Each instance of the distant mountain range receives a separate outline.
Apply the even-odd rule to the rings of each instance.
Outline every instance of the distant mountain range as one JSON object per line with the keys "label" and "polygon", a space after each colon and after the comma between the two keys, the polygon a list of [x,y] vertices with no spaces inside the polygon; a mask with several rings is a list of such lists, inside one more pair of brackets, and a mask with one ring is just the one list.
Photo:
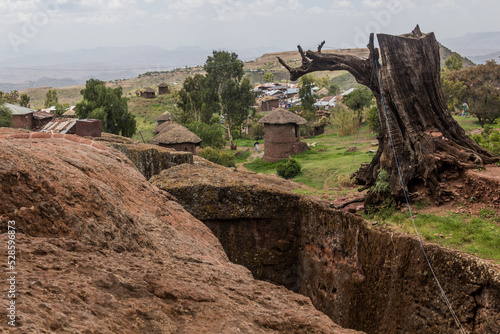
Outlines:
{"label": "distant mountain range", "polygon": [[[44,49],[36,50],[30,50],[30,54],[14,58],[9,58],[6,52],[0,53],[0,90],[4,91],[19,90],[38,87],[63,87],[83,84],[90,78],[96,78],[102,80],[110,80],[134,78],[139,74],[151,71],[166,71],[176,68],[191,67],[203,64],[212,51],[198,46],[187,46],[169,50],[156,46],[132,46],[130,47],[103,47],[56,53]],[[490,58],[500,61],[500,32],[489,32],[485,33],[471,33],[461,37],[440,39],[440,43],[446,47],[466,57],[476,63],[483,63]],[[253,60],[266,53],[279,52],[275,47],[261,47],[245,50],[229,50],[237,52],[241,60]]]}
{"label": "distant mountain range", "polygon": [[470,33],[460,37],[440,39],[440,42],[447,47],[478,64],[485,63],[486,60],[495,59],[500,64],[500,32],[486,32],[482,33]]}
{"label": "distant mountain range", "polygon": [[[135,46],[131,47],[103,47],[92,49],[85,49],[60,53],[41,52],[40,54],[7,59],[3,59],[0,63],[0,90],[7,91],[46,86],[59,87],[83,84],[87,79],[94,78],[102,80],[110,80],[131,78],[148,71],[155,71],[170,70],[176,68],[203,64],[212,51],[196,46],[181,47],[174,50],[167,50],[163,48],[154,46]],[[236,50],[240,59],[246,60],[254,59],[267,52],[276,51],[276,48],[261,48],[242,50]]]}

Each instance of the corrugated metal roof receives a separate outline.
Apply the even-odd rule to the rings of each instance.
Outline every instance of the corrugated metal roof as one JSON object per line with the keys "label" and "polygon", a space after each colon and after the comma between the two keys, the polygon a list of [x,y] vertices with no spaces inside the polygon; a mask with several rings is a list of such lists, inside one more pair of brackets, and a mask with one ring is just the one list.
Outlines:
{"label": "corrugated metal roof", "polygon": [[56,115],[53,113],[42,111],[37,111],[32,115],[37,119],[43,119],[50,118],[54,118]]}
{"label": "corrugated metal roof", "polygon": [[65,134],[74,126],[75,126],[77,119],[58,118],[51,121],[44,126],[39,132],[48,132]]}
{"label": "corrugated metal roof", "polygon": [[5,106],[11,111],[13,115],[26,115],[34,112],[35,110],[28,108],[11,104],[9,103],[5,103]]}

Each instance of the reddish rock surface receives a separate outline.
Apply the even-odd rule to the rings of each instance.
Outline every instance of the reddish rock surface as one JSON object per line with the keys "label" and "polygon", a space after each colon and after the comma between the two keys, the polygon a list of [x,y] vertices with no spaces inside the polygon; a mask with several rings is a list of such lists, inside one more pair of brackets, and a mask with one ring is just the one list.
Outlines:
{"label": "reddish rock surface", "polygon": [[[356,333],[338,326],[325,315],[313,308],[309,299],[280,287],[254,279],[247,269],[229,262],[221,246],[210,230],[183,209],[171,196],[148,183],[127,158],[115,149],[98,150],[86,145],[54,138],[50,139],[0,139],[0,253],[3,257],[0,263],[0,277],[2,293],[0,300],[0,332],[5,333]],[[8,327],[6,319],[7,225],[8,220],[16,220],[16,294],[17,328]]]}

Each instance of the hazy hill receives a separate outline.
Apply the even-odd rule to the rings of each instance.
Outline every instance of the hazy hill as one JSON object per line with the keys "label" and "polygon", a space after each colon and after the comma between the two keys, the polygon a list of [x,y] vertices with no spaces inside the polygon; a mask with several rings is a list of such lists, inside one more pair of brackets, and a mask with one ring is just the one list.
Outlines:
{"label": "hazy hill", "polygon": [[[181,47],[174,50],[167,50],[161,47],[153,46],[132,46],[130,47],[104,47],[57,53],[42,52],[36,55],[31,54],[14,58],[3,59],[0,68],[0,90],[7,91],[46,86],[58,87],[82,84],[90,78],[96,78],[102,80],[112,80],[136,77],[138,74],[157,70],[168,70],[188,66],[196,66],[204,63],[207,57],[213,51],[196,46]],[[241,59],[253,59],[270,50],[264,47],[237,51]]]}
{"label": "hazy hill", "polygon": [[452,38],[446,38],[441,40],[442,43],[452,50],[459,53],[464,56],[467,57],[476,63],[483,63],[489,59],[497,59],[500,54],[500,32],[485,32],[483,33],[470,33],[460,37]]}
{"label": "hazy hill", "polygon": [[[186,77],[191,76],[197,73],[203,74],[204,72],[201,66],[193,67],[181,67],[166,71],[142,71],[142,74],[136,75],[132,78],[128,79],[120,79],[108,81],[108,85],[112,87],[121,86],[126,96],[131,97],[135,96],[138,89],[146,87],[151,87],[155,88],[161,83],[165,82],[169,84],[173,90],[178,89]],[[246,61],[244,69],[246,74],[250,77],[252,84],[258,83],[262,83],[262,77],[264,73],[269,72],[273,73],[276,81],[289,80],[288,72],[281,65],[277,60],[278,56],[282,58],[292,66],[300,66],[301,61],[299,53],[295,51],[264,53],[254,60]],[[81,100],[80,91],[84,86],[82,81],[80,86],[70,82],[74,86],[57,88],[60,102],[72,105]],[[38,107],[42,106],[47,90],[51,87],[58,87],[52,79],[51,83],[48,83],[50,79],[44,79],[46,83],[43,87],[21,90],[31,96],[31,107]],[[368,56],[368,49],[350,49],[348,50],[324,50],[325,53],[332,53],[351,54],[362,58]],[[327,71],[312,73],[317,77],[326,76],[330,78],[346,75],[346,71],[336,71],[334,72]],[[452,54],[452,51],[445,47],[440,46],[441,61],[444,65],[444,60]],[[178,52],[197,53],[195,48],[184,48]],[[352,80],[340,80],[351,86],[356,81]],[[473,63],[465,59],[464,64],[469,67]],[[343,85],[341,89],[346,89],[351,88]],[[206,56],[204,58],[200,63],[204,63]],[[8,89],[0,89],[1,90],[8,91]]]}

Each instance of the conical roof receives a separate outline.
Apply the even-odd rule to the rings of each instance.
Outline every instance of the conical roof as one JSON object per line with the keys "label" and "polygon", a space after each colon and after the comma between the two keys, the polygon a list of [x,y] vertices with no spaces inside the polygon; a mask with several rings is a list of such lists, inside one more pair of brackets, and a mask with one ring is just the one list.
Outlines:
{"label": "conical roof", "polygon": [[269,114],[259,120],[258,123],[277,124],[306,124],[307,122],[305,119],[297,115],[282,108],[278,108]]}
{"label": "conical roof", "polygon": [[168,131],[168,129],[175,123],[172,121],[167,121],[159,125],[154,129],[153,128],[152,133],[157,134],[162,133],[160,132]]}
{"label": "conical roof", "polygon": [[183,126],[173,122],[169,123],[163,123],[168,125],[162,132],[157,135],[151,140],[151,144],[157,145],[161,143],[162,144],[170,144],[191,143],[198,144],[203,140]]}
{"label": "conical roof", "polygon": [[167,111],[165,112],[156,118],[155,117],[155,121],[170,121],[171,119],[171,114]]}

